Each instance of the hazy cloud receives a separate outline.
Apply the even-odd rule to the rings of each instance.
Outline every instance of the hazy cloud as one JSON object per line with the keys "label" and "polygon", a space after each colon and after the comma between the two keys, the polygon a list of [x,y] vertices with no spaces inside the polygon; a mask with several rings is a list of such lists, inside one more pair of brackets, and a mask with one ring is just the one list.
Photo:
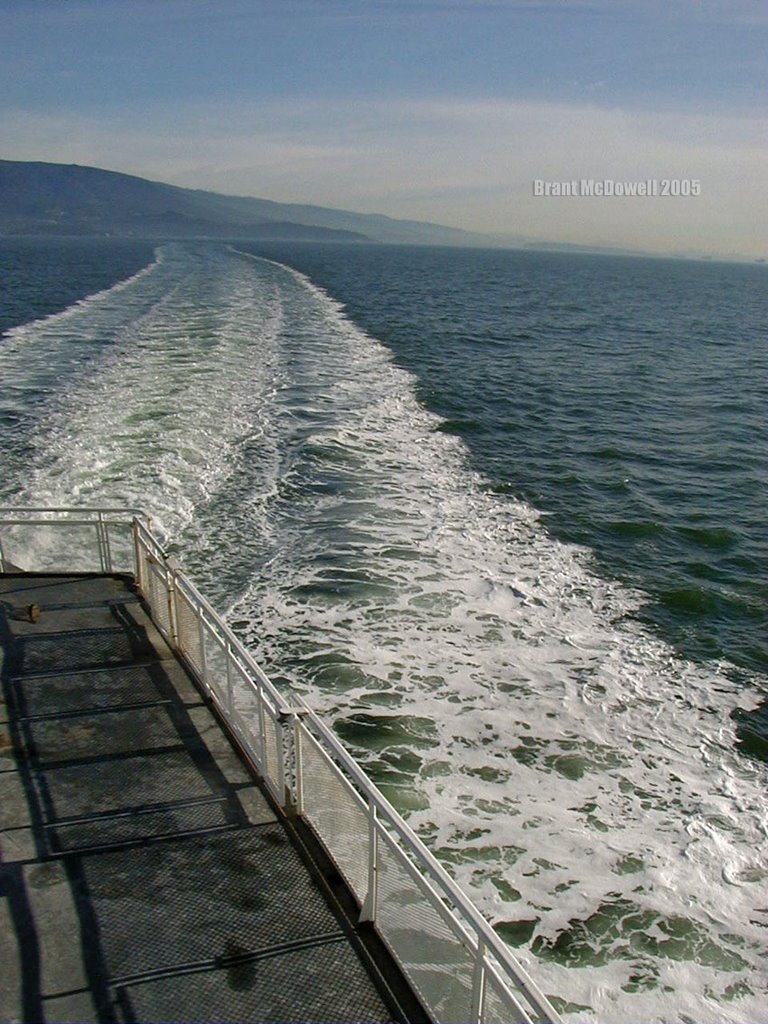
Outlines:
{"label": "hazy cloud", "polygon": [[[126,115],[119,121],[95,117],[6,113],[7,137],[16,139],[6,156],[19,159],[51,159],[104,166],[187,186],[436,221],[470,229],[552,240],[632,246],[669,251],[684,247],[762,255],[768,209],[764,184],[768,177],[768,118],[657,114],[535,102],[438,100],[345,102],[311,99],[196,105],[156,112],[151,129],[136,115]],[[573,199],[533,197],[532,179],[563,180],[583,178],[630,180],[673,178],[700,180],[702,195],[694,198]]]}

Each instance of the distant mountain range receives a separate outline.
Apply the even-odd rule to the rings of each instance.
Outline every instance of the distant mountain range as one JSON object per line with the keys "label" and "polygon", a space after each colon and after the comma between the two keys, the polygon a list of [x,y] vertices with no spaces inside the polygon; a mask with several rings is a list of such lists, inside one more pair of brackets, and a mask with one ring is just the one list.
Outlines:
{"label": "distant mountain range", "polygon": [[125,174],[86,166],[0,160],[0,235],[109,235],[145,238],[211,237],[345,241],[367,241],[409,244],[456,245],[499,245],[493,238],[433,224],[306,205],[280,203],[258,198],[237,197],[177,187]]}

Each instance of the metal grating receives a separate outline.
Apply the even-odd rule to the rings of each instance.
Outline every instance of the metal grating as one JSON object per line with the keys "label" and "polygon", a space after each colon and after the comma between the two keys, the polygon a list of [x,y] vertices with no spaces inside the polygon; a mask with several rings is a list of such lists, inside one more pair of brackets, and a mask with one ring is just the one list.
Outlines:
{"label": "metal grating", "polygon": [[[133,519],[140,586],[164,635],[177,650],[176,594],[180,595],[182,615],[191,615],[196,622],[180,624],[193,648],[192,629],[198,638],[197,671],[230,717],[238,695],[233,676],[241,672],[244,690],[259,692],[257,707],[237,707],[235,728],[244,749],[257,750],[269,787],[280,803],[291,803],[308,779],[306,808],[335,861],[362,899],[367,888],[369,827],[375,825],[379,837],[378,904],[368,899],[365,906],[436,1022],[492,1019],[557,1021],[557,1014],[503,947],[488,925],[400,819],[375,792],[329,730],[306,706],[283,709],[282,699],[256,663],[160,547],[144,521]],[[125,634],[113,629],[73,629],[84,621],[79,597],[65,616],[48,615],[48,630],[58,624],[57,636],[41,637],[33,623],[12,626],[11,661],[15,672],[48,672],[46,660],[58,643],[65,648],[65,671],[82,673],[91,667],[126,664],[140,652],[151,659],[162,649],[155,630],[126,611],[124,599],[114,613]],[[45,829],[72,835],[83,822],[51,820],[46,781],[58,758],[88,759],[94,769],[133,750],[120,735],[113,703],[104,715],[59,713],[58,722],[44,721],[22,710],[21,735],[30,742],[27,792],[40,794]],[[199,736],[196,745],[187,712],[173,712],[178,739],[207,775],[216,769]],[[99,517],[89,521],[103,566],[109,565],[108,510],[90,510]],[[168,738],[161,728],[139,722],[138,739],[163,746]],[[30,555],[42,558],[52,523],[44,521]],[[299,733],[287,724],[310,728],[316,749],[305,740],[303,772]],[[179,840],[160,840],[146,847],[110,851],[110,855],[147,851]],[[107,854],[90,849],[70,863],[85,863]],[[186,972],[205,965],[199,960],[178,965],[168,973]],[[20,513],[75,515],[74,510],[24,510]],[[368,801],[378,806],[381,822],[369,821]],[[160,822],[167,807],[144,808]],[[74,533],[59,530],[64,548],[70,544]],[[91,627],[105,618],[104,610],[89,619]],[[134,882],[135,896],[146,878],[142,873]],[[126,822],[133,816],[131,807],[128,814],[109,816]],[[31,587],[59,586],[36,579]],[[94,914],[93,931],[100,933],[99,914]],[[533,1017],[519,1005],[530,1001]],[[87,882],[82,895],[92,906]],[[56,521],[56,528],[82,525]],[[487,987],[483,994],[479,983],[485,973]],[[117,635],[117,642],[110,650],[108,638]],[[122,918],[114,920],[115,929],[123,926]],[[339,810],[327,813],[334,800]],[[12,713],[21,709],[11,700]],[[11,618],[23,623],[23,614]]]}
{"label": "metal grating", "polygon": [[[131,704],[158,702],[165,699],[156,679],[158,668],[131,665],[107,670],[93,670],[79,673],[75,672],[54,676],[23,677],[10,681],[17,705],[23,717],[49,715],[87,708],[99,709]],[[168,667],[174,669],[173,663],[169,663]]]}
{"label": "metal grating", "polygon": [[228,705],[227,682],[227,659],[226,652],[217,634],[208,624],[204,623],[202,628],[203,632],[206,670],[205,681],[216,693],[219,700],[224,707]]}
{"label": "metal grating", "polygon": [[109,543],[112,565],[119,568],[132,569],[134,561],[134,548],[132,530],[130,524],[124,523],[106,523],[105,528]]}
{"label": "metal grating", "polygon": [[[325,895],[244,771],[232,771],[233,756],[204,702],[171,676],[181,668],[129,597],[116,607],[113,627],[43,634],[57,625],[52,614],[21,625],[13,653],[51,648],[69,667],[26,676],[16,657],[9,710],[26,751],[23,787],[29,810],[18,830],[32,833],[40,862],[21,867],[38,887],[54,877],[63,881],[56,891],[33,892],[35,940],[13,951],[12,977],[20,976],[40,951],[56,951],[40,973],[38,1002],[49,1010],[29,1007],[21,990],[0,994],[0,1017],[10,1019],[220,1020],[244,1021],[389,1022],[392,1017]],[[275,788],[281,789],[288,742],[278,695],[246,659],[233,660],[229,679],[226,668],[233,639],[203,609],[204,669],[223,703],[238,703],[261,747]],[[111,663],[118,639],[123,645],[118,654],[147,653],[140,664]],[[98,622],[111,613],[102,599]],[[99,665],[91,667],[89,659],[98,647]],[[80,609],[69,620],[82,622]]]}
{"label": "metal grating", "polygon": [[264,701],[263,710],[264,732],[264,774],[275,790],[279,790],[283,782],[283,771],[282,727],[276,715],[268,704]]}
{"label": "metal grating", "polygon": [[180,835],[231,826],[236,822],[225,801],[215,801],[208,803],[167,808],[151,811],[136,811],[118,816],[49,827],[48,834],[51,848],[59,852],[124,844],[163,836]]}
{"label": "metal grating", "polygon": [[95,771],[92,763],[39,771],[40,787],[45,793],[55,819],[74,817],[176,801],[203,799],[222,794],[222,786],[217,773],[203,773],[196,766],[185,750],[102,761]]}
{"label": "metal grating", "polygon": [[130,635],[122,627],[80,631],[69,631],[63,634],[29,635],[17,638],[16,642],[21,674],[41,673],[55,670],[60,672],[104,665],[127,664],[140,657],[150,658],[155,656],[154,649],[145,636],[136,633]]}
{"label": "metal grating", "polygon": [[165,706],[152,707],[78,715],[64,718],[36,720],[26,723],[32,749],[39,764],[88,758],[95,758],[150,749],[161,746],[178,746],[180,737]]}
{"label": "metal grating", "polygon": [[[260,776],[268,782],[272,781],[265,769],[264,762],[264,748],[259,727],[258,705],[248,710],[233,710],[228,720],[234,734],[256,767]],[[254,694],[254,705],[258,698]]]}
{"label": "metal grating", "polygon": [[52,610],[61,611],[85,606],[91,608],[96,606],[135,600],[127,587],[124,579],[107,576],[88,577],[73,575],[66,575],[53,577],[32,575],[23,577],[23,588],[19,590],[19,577],[0,575],[0,591],[8,597],[11,604],[27,605],[31,602],[39,603],[44,613]]}
{"label": "metal grating", "polygon": [[115,979],[207,960],[214,956],[225,956],[235,942],[242,952],[253,952],[282,943],[301,941],[312,935],[338,934],[336,921],[279,826],[267,825],[235,831],[160,843],[83,857],[84,874],[109,973]]}
{"label": "metal grating", "polygon": [[122,607],[117,608],[117,603],[105,602],[98,604],[80,603],[76,604],[72,603],[63,606],[56,601],[58,588],[54,587],[40,594],[36,602],[41,606],[41,620],[31,625],[24,621],[12,620],[8,623],[13,632],[37,635],[41,631],[45,633],[65,634],[70,631],[88,631],[113,628],[117,626],[116,613],[122,611]]}
{"label": "metal grating", "polygon": [[[287,951],[278,956],[248,960],[231,956],[228,965],[215,970],[201,971],[127,985],[124,990],[136,1020],[174,1022],[205,1021],[210,1023],[257,1021],[261,1024],[288,1024],[292,1022],[311,1022],[315,1024],[390,1024],[392,1018],[351,949],[340,941],[325,942],[311,947]],[[230,948],[236,953],[238,945],[233,941]]]}
{"label": "metal grating", "polygon": [[176,662],[166,661],[149,666],[136,665],[118,666],[109,670],[92,669],[86,672],[73,672],[55,676],[30,676],[11,680],[10,685],[21,718],[61,714],[73,711],[106,709],[142,703],[158,703],[180,695],[188,702],[198,702],[200,698]]}
{"label": "metal grating", "polygon": [[262,775],[269,784],[278,799],[282,799],[283,776],[282,725],[272,705],[254,685],[236,661],[232,660],[230,664],[230,684],[232,688],[233,702],[230,717],[246,747],[253,752]]}

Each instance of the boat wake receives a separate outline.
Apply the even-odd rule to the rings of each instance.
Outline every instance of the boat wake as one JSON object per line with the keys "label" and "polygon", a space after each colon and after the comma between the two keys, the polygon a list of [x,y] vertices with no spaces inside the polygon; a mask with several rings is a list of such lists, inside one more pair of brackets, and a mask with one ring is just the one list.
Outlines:
{"label": "boat wake", "polygon": [[528,965],[546,992],[563,996],[569,1019],[612,1021],[757,1021],[766,996],[766,781],[764,767],[738,756],[732,712],[754,702],[717,667],[687,664],[629,617],[642,598],[594,573],[587,552],[552,541],[534,508],[494,493],[468,467],[464,448],[415,398],[414,380],[322,290],[288,267],[218,247],[172,245],[142,274],[51,319],[16,329],[0,351],[0,372],[9,385],[3,414],[17,416],[19,441],[8,447],[3,499],[41,504],[125,504],[146,508],[178,551],[188,571],[253,649],[277,684],[307,695]]}

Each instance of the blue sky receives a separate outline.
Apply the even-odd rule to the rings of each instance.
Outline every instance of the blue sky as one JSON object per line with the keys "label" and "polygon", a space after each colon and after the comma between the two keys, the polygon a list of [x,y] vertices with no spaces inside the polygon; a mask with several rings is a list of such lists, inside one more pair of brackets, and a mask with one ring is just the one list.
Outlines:
{"label": "blue sky", "polygon": [[[561,0],[0,0],[0,109],[4,157],[93,164],[187,186],[420,219],[527,238],[623,246],[665,252],[686,250],[768,256],[768,1],[757,0]],[[531,182],[587,178],[614,180],[689,179],[700,181],[700,196],[618,199],[534,197]]]}

